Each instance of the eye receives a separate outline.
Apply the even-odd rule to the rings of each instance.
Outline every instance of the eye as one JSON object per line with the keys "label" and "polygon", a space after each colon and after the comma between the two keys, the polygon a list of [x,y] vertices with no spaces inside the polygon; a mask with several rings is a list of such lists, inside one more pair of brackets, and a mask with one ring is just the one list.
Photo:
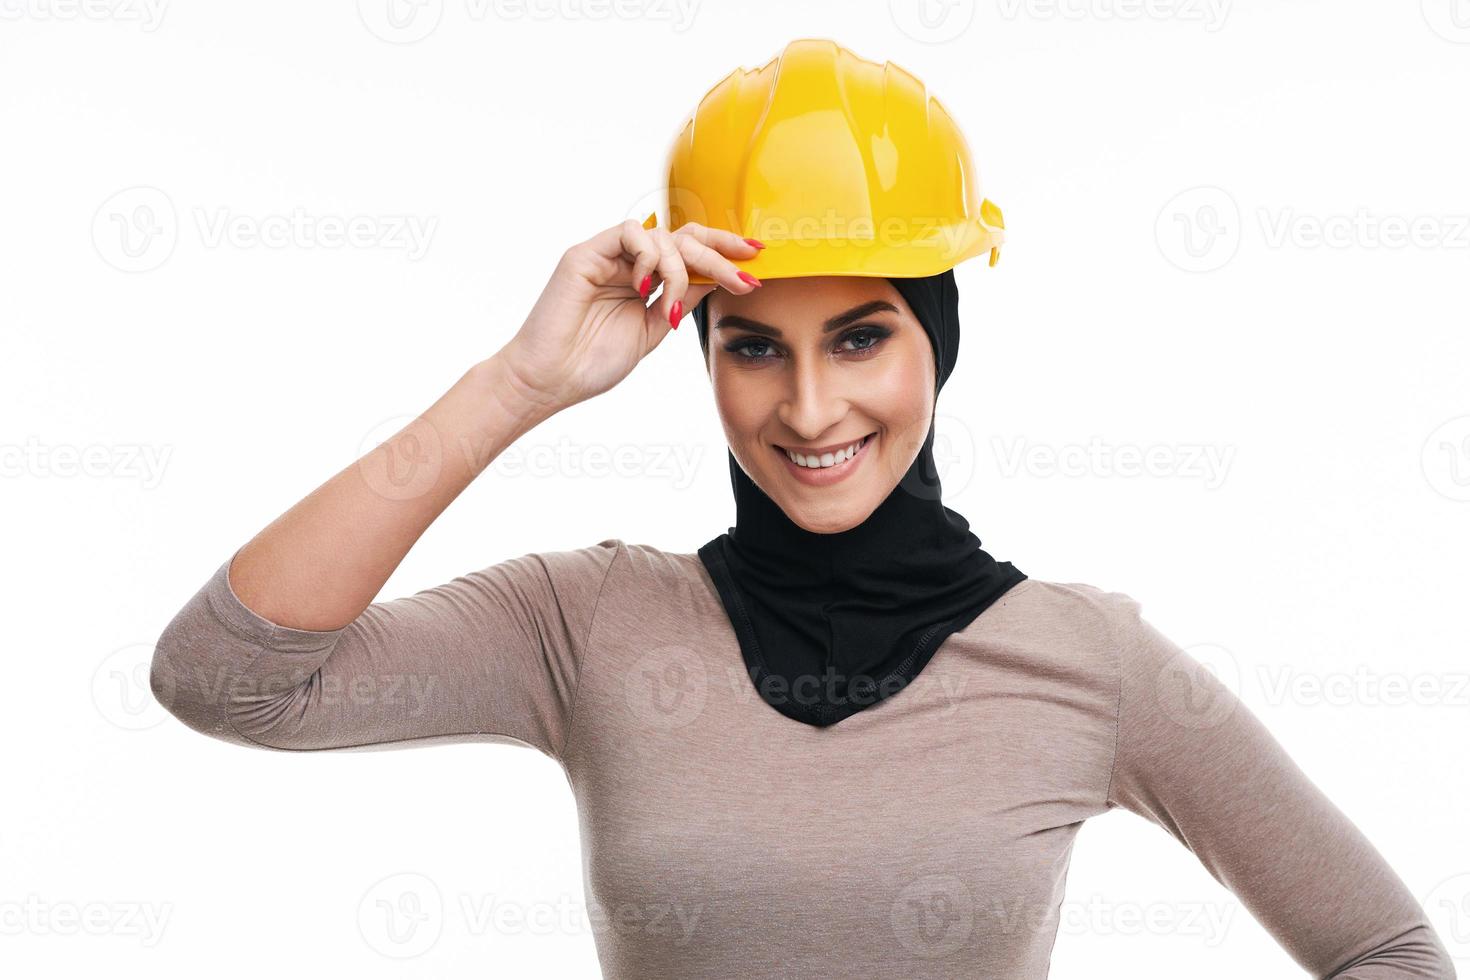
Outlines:
{"label": "eye", "polygon": [[[880,325],[870,324],[856,326],[845,332],[837,343],[836,351],[840,353],[863,354],[876,348],[893,333],[891,329]],[[745,336],[732,341],[724,346],[724,350],[747,362],[775,359],[781,356],[776,350],[770,340],[759,336]]]}
{"label": "eye", "polygon": [[855,328],[844,334],[838,344],[854,343],[856,346],[841,348],[849,352],[859,353],[874,349],[885,339],[891,335],[892,331],[888,328],[876,325],[863,325]]}
{"label": "eye", "polygon": [[771,356],[764,352],[771,347],[769,340],[754,336],[750,336],[733,341],[725,346],[725,350],[749,361],[767,359]]}

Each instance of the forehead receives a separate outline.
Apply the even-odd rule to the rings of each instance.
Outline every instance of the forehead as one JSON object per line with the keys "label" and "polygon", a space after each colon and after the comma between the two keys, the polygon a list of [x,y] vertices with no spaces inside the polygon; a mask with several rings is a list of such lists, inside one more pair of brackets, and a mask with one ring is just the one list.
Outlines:
{"label": "forehead", "polygon": [[819,330],[828,318],[862,304],[875,300],[886,300],[897,307],[899,319],[917,322],[902,296],[885,277],[823,276],[763,280],[762,286],[744,295],[733,294],[718,288],[709,297],[708,310],[711,327],[717,326],[722,315],[735,314],[770,324],[784,330]]}

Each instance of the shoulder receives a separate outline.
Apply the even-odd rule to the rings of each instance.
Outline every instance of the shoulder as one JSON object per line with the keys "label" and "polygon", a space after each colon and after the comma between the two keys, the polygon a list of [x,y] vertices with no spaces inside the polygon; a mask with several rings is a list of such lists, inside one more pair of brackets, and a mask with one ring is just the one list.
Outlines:
{"label": "shoulder", "polygon": [[514,595],[546,605],[594,604],[624,547],[620,539],[611,538],[581,547],[539,550],[514,555],[458,578],[447,587],[473,587],[476,595],[491,594]]}
{"label": "shoulder", "polygon": [[1219,676],[1224,666],[1182,645],[1151,621],[1142,602],[1129,593],[1101,589],[1085,583],[1045,583],[1035,590],[1047,605],[1050,619],[1068,629],[1085,632],[1094,637],[1089,647],[1098,654],[1097,662],[1107,670],[1117,687],[1118,709],[1126,730],[1131,719],[1154,717],[1165,719],[1157,724],[1201,724],[1198,716],[1207,709],[1212,723],[1232,714],[1236,701],[1232,686]]}
{"label": "shoulder", "polygon": [[1025,606],[1034,626],[1065,635],[1081,634],[1094,637],[1116,639],[1124,636],[1142,622],[1142,604],[1129,593],[1107,590],[1092,584],[1028,578],[1010,591]]}
{"label": "shoulder", "polygon": [[1086,661],[1112,678],[1114,685],[1125,686],[1125,678],[1163,683],[1160,679],[1197,666],[1189,653],[1152,623],[1146,614],[1143,602],[1128,592],[1109,590],[1092,584],[1029,579],[1016,589],[1033,584],[1016,598],[1026,632],[1068,654],[1079,662]]}
{"label": "shoulder", "polygon": [[600,580],[606,576],[624,546],[620,539],[610,538],[596,543],[580,547],[541,550],[517,555],[491,566],[486,571],[501,569],[517,573],[528,573],[534,576],[549,578],[553,584],[560,585],[577,583],[587,579]]}
{"label": "shoulder", "polygon": [[1183,732],[1220,724],[1234,714],[1238,703],[1233,691],[1217,675],[1216,669],[1162,631],[1145,614],[1144,604],[1131,594],[1082,583],[1040,582],[1032,587],[1026,600],[1034,605],[1032,621],[1076,661],[1093,665],[1115,690],[1117,722],[1122,736],[1131,740],[1157,736],[1163,745]]}
{"label": "shoulder", "polygon": [[578,548],[539,552],[524,558],[536,560],[547,568],[554,582],[585,587],[589,583],[595,583],[600,590],[662,588],[697,580],[705,572],[697,553],[666,550],[653,545],[629,541],[614,537]]}
{"label": "shoulder", "polygon": [[665,550],[655,546],[614,537],[576,549],[539,553],[536,557],[546,564],[555,604],[588,628],[589,644],[594,636],[617,645],[631,637],[649,637],[663,630],[674,636],[686,636],[700,624],[720,622],[709,614],[715,591],[697,554]]}

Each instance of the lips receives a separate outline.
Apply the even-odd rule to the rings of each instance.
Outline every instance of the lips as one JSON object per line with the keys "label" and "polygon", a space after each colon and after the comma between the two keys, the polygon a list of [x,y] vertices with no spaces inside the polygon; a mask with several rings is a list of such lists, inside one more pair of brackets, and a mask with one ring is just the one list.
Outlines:
{"label": "lips", "polygon": [[[799,447],[791,450],[773,443],[770,448],[778,457],[787,475],[796,482],[812,488],[831,487],[848,480],[864,466],[864,460],[873,450],[878,435],[875,431],[854,442],[834,444],[830,447]],[[806,459],[816,460],[815,465],[807,465]],[[831,462],[823,466],[824,458]],[[798,463],[793,457],[803,460]]]}
{"label": "lips", "polygon": [[828,446],[815,448],[801,447],[793,448],[777,446],[791,462],[800,467],[811,469],[824,469],[839,465],[850,459],[860,451],[873,433],[869,433],[859,439],[845,443],[836,443]]}

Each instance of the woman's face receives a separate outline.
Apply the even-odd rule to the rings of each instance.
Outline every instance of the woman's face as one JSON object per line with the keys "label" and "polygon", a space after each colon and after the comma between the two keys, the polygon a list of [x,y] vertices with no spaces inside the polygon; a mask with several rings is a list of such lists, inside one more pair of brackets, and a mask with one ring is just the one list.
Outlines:
{"label": "woman's face", "polygon": [[935,370],[932,347],[924,329],[890,281],[878,277],[830,276],[770,280],[744,296],[716,290],[709,296],[709,369],[718,410],[732,454],[745,472],[798,526],[816,533],[837,533],[862,523],[896,486],[923,445],[932,418]]}

